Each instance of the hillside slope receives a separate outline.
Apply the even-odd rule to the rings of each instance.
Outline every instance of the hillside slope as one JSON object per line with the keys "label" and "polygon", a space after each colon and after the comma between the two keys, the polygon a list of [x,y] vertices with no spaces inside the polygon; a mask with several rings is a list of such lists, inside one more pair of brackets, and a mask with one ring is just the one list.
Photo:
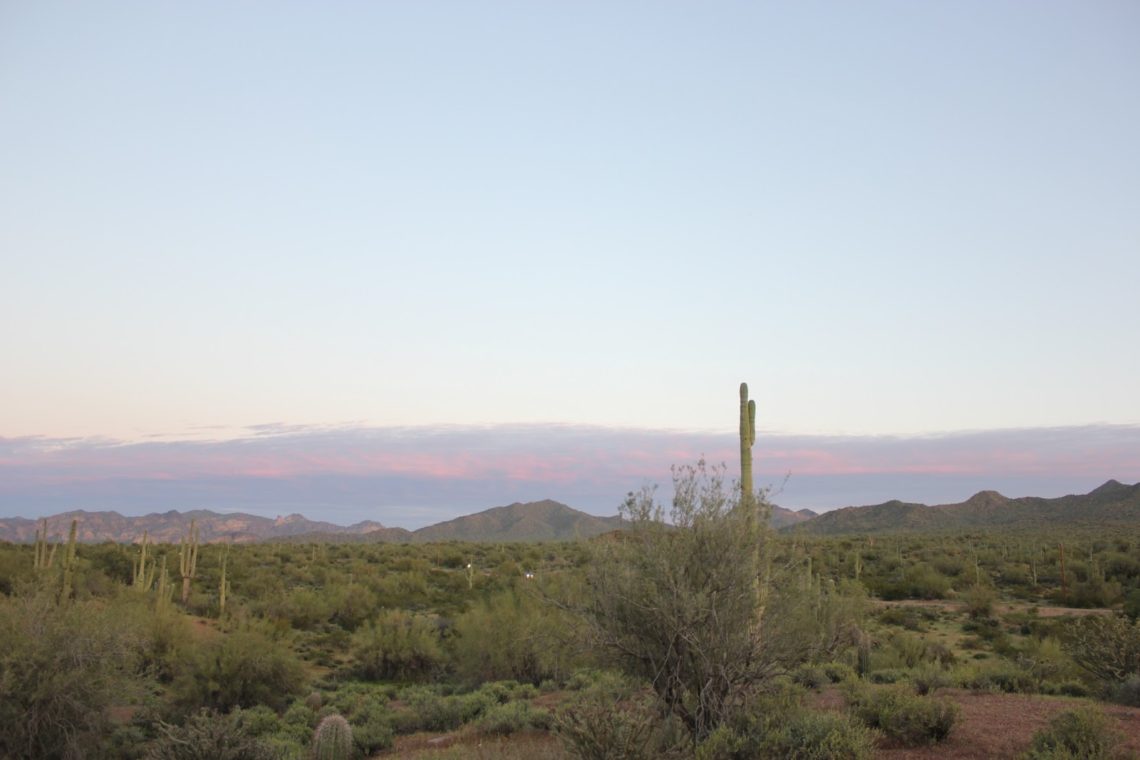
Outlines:
{"label": "hillside slope", "polygon": [[1051,499],[1036,497],[1008,498],[994,491],[981,491],[962,503],[932,506],[894,501],[876,505],[843,508],[825,513],[816,518],[784,529],[817,535],[856,534],[919,531],[941,531],[983,529],[1038,529],[1042,527],[1128,525],[1140,524],[1140,483],[1129,485],[1110,480],[1085,495],[1069,495]]}

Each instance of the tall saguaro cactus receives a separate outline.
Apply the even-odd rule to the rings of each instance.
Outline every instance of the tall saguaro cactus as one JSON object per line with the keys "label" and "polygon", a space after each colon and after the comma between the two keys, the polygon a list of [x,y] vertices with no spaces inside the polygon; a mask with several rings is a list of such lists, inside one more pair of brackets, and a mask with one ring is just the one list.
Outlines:
{"label": "tall saguaro cactus", "polygon": [[741,470],[741,489],[742,505],[746,508],[751,507],[754,497],[752,470],[752,449],[755,439],[755,415],[756,409],[754,401],[749,400],[747,383],[742,382],[740,386],[740,448]]}
{"label": "tall saguaro cactus", "polygon": [[48,551],[48,531],[46,518],[43,518],[40,529],[37,529],[34,553],[34,569],[37,571],[51,569],[58,544],[52,544],[50,554]]}
{"label": "tall saguaro cactus", "polygon": [[196,573],[199,543],[199,534],[195,520],[192,520],[188,534],[183,537],[179,553],[180,565],[180,573],[182,581],[181,602],[185,605],[188,601],[191,588],[191,582]]}
{"label": "tall saguaro cactus", "polygon": [[74,572],[76,561],[77,519],[72,519],[67,547],[63,560],[63,576],[60,595],[61,603],[70,599],[73,594]]}

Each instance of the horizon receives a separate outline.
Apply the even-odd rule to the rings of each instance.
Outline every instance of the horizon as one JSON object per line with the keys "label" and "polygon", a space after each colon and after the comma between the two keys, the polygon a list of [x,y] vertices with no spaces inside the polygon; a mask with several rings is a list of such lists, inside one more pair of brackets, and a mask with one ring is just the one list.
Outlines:
{"label": "horizon", "polygon": [[[273,517],[236,510],[198,508],[183,510],[167,510],[162,512],[124,513],[114,510],[91,510],[77,509],[29,519],[18,515],[0,515],[0,520],[47,520],[79,514],[91,515],[100,514],[114,514],[126,518],[163,517],[172,514],[183,516],[204,513],[221,516],[238,515],[245,517],[254,517],[279,522],[297,518],[316,523],[321,522],[346,529],[374,521],[364,520],[344,524],[322,520],[315,520],[301,513],[280,514]],[[413,527],[380,523],[378,529],[403,529],[413,533],[421,529],[428,528],[456,520],[514,506],[528,506],[538,503],[551,502],[581,513],[596,517],[611,518],[620,516],[616,513],[611,515],[590,513],[555,499],[546,498],[525,502],[516,502],[488,507],[474,512],[465,513],[436,522]],[[1111,478],[1087,492],[1066,493],[1055,496],[1039,496],[1036,498],[1058,498],[1062,496],[1083,496],[1110,484],[1129,488],[1137,486]],[[928,508],[953,506],[966,502],[978,495],[996,493],[991,489],[984,489],[959,502],[940,504],[917,503]],[[834,509],[876,507],[888,502],[876,504],[849,505]],[[835,509],[813,512],[813,517],[818,517]],[[1024,497],[1012,497],[995,492],[1010,500]],[[48,535],[62,539],[62,533]],[[813,511],[805,509],[791,511],[797,512]]]}
{"label": "horizon", "polygon": [[[702,433],[563,425],[518,425],[510,426],[365,428],[359,427],[261,428],[254,435],[223,440],[128,442],[37,438],[0,440],[0,513],[17,511],[30,518],[77,509],[117,511],[125,515],[199,509],[274,517],[296,513],[342,525],[368,520],[413,529],[503,504],[551,499],[600,517],[615,514],[624,494],[655,483],[662,501],[670,499],[669,468],[703,459],[724,467],[727,479],[738,477],[739,440],[735,433]],[[772,490],[771,501],[794,511],[805,507],[817,512],[897,500],[935,505],[962,502],[979,491],[994,490],[1012,498],[1024,496],[1054,497],[1089,491],[1110,479],[1137,481],[1135,452],[1140,449],[1140,425],[1104,426],[967,432],[934,436],[794,436],[760,432],[753,452],[758,485]]]}
{"label": "horizon", "polygon": [[1140,358],[1134,286],[1140,279],[1140,51],[1140,5],[1018,3],[765,5],[583,4],[566,7],[197,3],[183,7],[109,2],[87,7],[46,0],[0,7],[0,264],[0,510],[160,505],[345,515],[418,524],[480,504],[550,497],[597,515],[646,482],[668,485],[670,467],[707,457],[735,468],[736,386],[746,380],[758,405],[757,482],[780,488],[789,508],[828,509],[889,499],[949,504],[986,488],[1017,496],[1084,492],[1107,479],[1140,480]]}

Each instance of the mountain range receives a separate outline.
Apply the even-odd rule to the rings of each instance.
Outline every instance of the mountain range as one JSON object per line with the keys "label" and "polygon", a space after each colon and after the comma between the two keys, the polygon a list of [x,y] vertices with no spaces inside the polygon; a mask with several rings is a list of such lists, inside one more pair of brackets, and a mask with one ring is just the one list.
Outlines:
{"label": "mountain range", "polygon": [[[582,512],[555,501],[545,500],[497,507],[411,531],[368,520],[344,527],[294,514],[274,519],[240,513],[217,513],[209,510],[171,511],[134,517],[111,511],[94,512],[74,511],[47,517],[48,535],[57,541],[68,533],[72,519],[77,520],[79,541],[141,542],[144,530],[152,541],[175,543],[185,536],[193,520],[203,542],[231,541],[241,543],[270,540],[360,542],[501,541],[559,541],[588,538],[621,528],[620,517],[600,517]],[[912,531],[927,532],[981,529],[1033,529],[1042,527],[1140,525],[1140,484],[1127,485],[1111,480],[1087,494],[1048,498],[1008,498],[994,491],[981,491],[962,503],[932,506],[894,501],[874,505],[843,508],[821,514],[808,510],[793,511],[773,505],[771,523],[774,528],[816,535],[859,534]],[[0,541],[33,542],[41,521],[23,518],[0,518]]]}
{"label": "mountain range", "polygon": [[[194,520],[202,542],[231,541],[241,543],[270,540],[359,542],[502,541],[558,541],[588,538],[620,528],[621,518],[594,516],[550,500],[497,507],[411,531],[371,521],[361,522],[345,527],[322,521],[312,521],[298,514],[272,519],[243,513],[217,513],[209,510],[171,511],[134,517],[111,511],[90,512],[81,510],[62,513],[47,518],[48,535],[57,541],[68,534],[72,520],[77,520],[77,538],[85,542],[113,541],[126,543],[141,541],[144,530],[151,541],[173,543],[180,541]],[[33,542],[42,522],[24,518],[0,518],[0,541]],[[809,510],[793,511],[773,506],[772,525],[777,528],[807,520],[815,515]]]}
{"label": "mountain range", "polygon": [[1032,497],[1010,498],[994,491],[982,491],[960,503],[931,506],[894,500],[875,505],[842,508],[824,513],[815,518],[784,529],[816,535],[859,534],[898,532],[941,532],[986,529],[1035,529],[1064,526],[1135,526],[1140,524],[1140,484],[1126,485],[1113,479],[1086,494],[1047,498]]}

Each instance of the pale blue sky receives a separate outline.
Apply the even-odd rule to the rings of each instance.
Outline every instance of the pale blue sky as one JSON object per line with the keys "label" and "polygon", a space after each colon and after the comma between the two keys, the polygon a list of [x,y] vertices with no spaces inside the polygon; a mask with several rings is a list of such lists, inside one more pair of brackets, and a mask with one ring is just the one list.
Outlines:
{"label": "pale blue sky", "polygon": [[736,430],[736,383],[750,381],[764,431],[866,435],[1140,422],[1140,305],[1140,6],[1133,2],[593,3],[62,3],[0,1],[0,437],[223,438],[258,424],[438,425],[554,422],[632,428]]}

